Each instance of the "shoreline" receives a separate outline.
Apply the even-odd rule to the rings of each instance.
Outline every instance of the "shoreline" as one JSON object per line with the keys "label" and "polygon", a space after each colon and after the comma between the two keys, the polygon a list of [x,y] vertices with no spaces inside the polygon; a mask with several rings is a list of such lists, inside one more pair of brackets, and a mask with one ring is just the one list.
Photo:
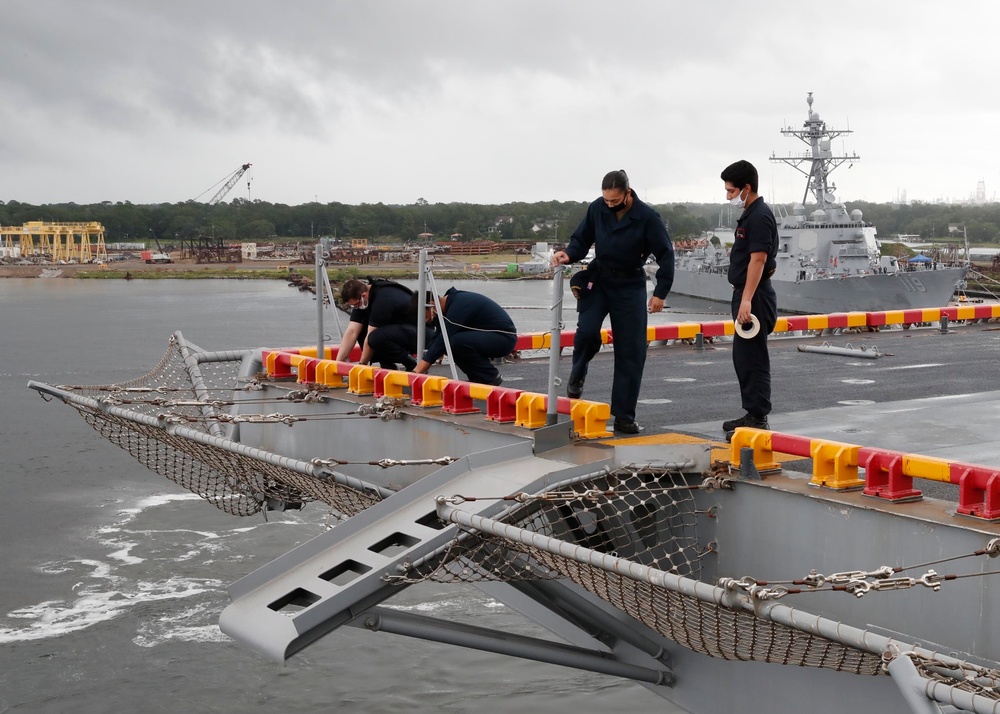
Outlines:
{"label": "shoreline", "polygon": [[[283,261],[259,261],[239,263],[223,263],[199,264],[192,260],[182,260],[171,263],[148,264],[141,261],[131,261],[100,265],[88,264],[55,265],[51,264],[23,265],[0,265],[0,278],[87,279],[242,279],[286,280],[291,282],[312,284],[316,270],[312,264]],[[459,256],[445,261],[436,261],[434,267],[436,276],[450,279],[471,278],[518,278],[524,275],[507,273],[509,261],[481,265],[472,257]],[[339,282],[352,278],[363,278],[371,274],[393,279],[417,279],[420,275],[415,263],[381,263],[373,265],[343,264],[327,265],[330,281]]]}
{"label": "shoreline", "polygon": [[[109,269],[98,269],[94,266],[0,266],[0,278],[33,279],[120,280],[194,280],[208,279],[239,280],[279,280],[310,286],[314,283],[314,269],[311,265],[280,270],[274,268],[223,266],[190,266],[146,265]],[[331,282],[340,282],[352,278],[363,278],[372,275],[393,279],[416,279],[420,276],[415,268],[402,266],[381,266],[364,269],[355,266],[329,268],[328,272]],[[449,268],[435,273],[439,277],[451,279],[485,277],[484,273],[475,273]]]}

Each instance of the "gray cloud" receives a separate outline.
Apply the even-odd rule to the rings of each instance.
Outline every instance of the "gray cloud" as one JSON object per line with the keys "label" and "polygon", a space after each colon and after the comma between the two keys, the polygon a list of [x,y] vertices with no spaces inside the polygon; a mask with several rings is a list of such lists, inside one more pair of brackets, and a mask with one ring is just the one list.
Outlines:
{"label": "gray cloud", "polygon": [[280,4],[263,0],[153,3],[118,0],[9,0],[5,4],[5,41],[0,47],[1,155],[6,165],[0,181],[0,199],[39,202],[110,200],[183,200],[246,160],[254,162],[258,198],[289,203],[319,200],[409,202],[421,196],[440,201],[587,200],[606,169],[625,167],[653,201],[718,199],[718,170],[736,156],[754,161],[781,201],[796,198],[801,182],[788,168],[769,166],[766,157],[804,149],[777,134],[780,126],[802,124],[807,90],[816,92],[816,107],[829,123],[858,130],[843,145],[866,160],[843,178],[842,197],[885,201],[905,187],[911,198],[964,197],[981,177],[994,187],[1000,178],[983,133],[1000,118],[1000,100],[990,91],[992,32],[1000,9],[985,0],[955,3],[844,0],[821,8],[787,0],[763,0],[748,7],[718,0],[685,4],[644,1],[610,5],[592,0],[477,3],[454,0],[355,2],[309,0]]}

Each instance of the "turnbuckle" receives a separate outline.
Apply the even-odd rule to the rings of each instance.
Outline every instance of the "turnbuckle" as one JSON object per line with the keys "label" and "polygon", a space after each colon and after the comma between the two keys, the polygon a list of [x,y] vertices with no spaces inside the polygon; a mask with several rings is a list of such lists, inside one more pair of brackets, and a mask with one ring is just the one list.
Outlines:
{"label": "turnbuckle", "polygon": [[324,398],[315,390],[296,390],[288,392],[284,397],[280,398],[287,401],[295,402],[316,403],[323,402]]}
{"label": "turnbuckle", "polygon": [[941,576],[932,569],[919,578],[904,577],[890,578],[883,579],[873,583],[869,583],[865,582],[863,588],[859,588],[857,591],[851,590],[856,596],[860,598],[867,592],[871,590],[881,591],[882,590],[897,590],[908,589],[920,585],[939,592],[941,583]]}
{"label": "turnbuckle", "polygon": [[889,566],[883,566],[871,571],[846,571],[829,575],[822,575],[813,570],[803,579],[803,583],[817,589],[825,584],[847,585],[873,578],[880,581],[890,577],[895,571]]}

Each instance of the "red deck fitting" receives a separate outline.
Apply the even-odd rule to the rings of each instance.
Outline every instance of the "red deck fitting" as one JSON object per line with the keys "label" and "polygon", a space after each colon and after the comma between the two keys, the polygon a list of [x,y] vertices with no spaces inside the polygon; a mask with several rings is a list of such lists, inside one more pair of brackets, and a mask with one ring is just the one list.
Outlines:
{"label": "red deck fitting", "polygon": [[487,398],[487,410],[486,419],[499,423],[509,423],[516,421],[516,407],[517,399],[523,390],[519,390],[501,387],[493,390]]}
{"label": "red deck fitting", "polygon": [[950,465],[951,482],[959,484],[959,504],[955,512],[965,515],[992,521],[1000,520],[1000,470],[990,467],[955,462]]}
{"label": "red deck fitting", "polygon": [[471,391],[471,384],[466,382],[450,380],[445,386],[443,392],[443,397],[442,412],[452,414],[463,414],[476,413],[482,411],[474,406]]}
{"label": "red deck fitting", "polygon": [[903,468],[903,454],[886,450],[867,447],[861,447],[858,451],[858,462],[865,472],[865,484],[863,495],[895,502],[915,501],[922,498],[922,491],[913,488],[913,478],[905,474]]}

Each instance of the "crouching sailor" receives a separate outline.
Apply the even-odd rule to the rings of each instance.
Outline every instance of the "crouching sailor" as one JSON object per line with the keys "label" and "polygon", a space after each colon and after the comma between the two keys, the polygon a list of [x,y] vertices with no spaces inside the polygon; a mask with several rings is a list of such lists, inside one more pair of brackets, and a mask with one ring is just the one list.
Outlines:
{"label": "crouching sailor", "polygon": [[412,354],[416,351],[417,339],[416,314],[413,310],[413,291],[399,283],[379,278],[369,278],[369,284],[356,279],[347,280],[341,291],[341,300],[352,308],[351,317],[336,356],[337,361],[348,361],[356,342],[362,349],[360,364],[377,363],[388,369],[398,369],[400,364],[407,371],[411,371],[417,363]]}
{"label": "crouching sailor", "polygon": [[454,361],[458,369],[466,375],[468,381],[497,386],[502,383],[502,377],[490,359],[504,357],[513,352],[516,342],[516,329],[508,313],[499,305],[488,297],[472,292],[458,290],[453,287],[440,297],[438,306],[432,306],[440,324],[440,330],[429,343],[424,354],[414,369],[415,373],[426,373],[432,364],[442,357],[446,351],[444,337],[441,333],[446,330]]}

